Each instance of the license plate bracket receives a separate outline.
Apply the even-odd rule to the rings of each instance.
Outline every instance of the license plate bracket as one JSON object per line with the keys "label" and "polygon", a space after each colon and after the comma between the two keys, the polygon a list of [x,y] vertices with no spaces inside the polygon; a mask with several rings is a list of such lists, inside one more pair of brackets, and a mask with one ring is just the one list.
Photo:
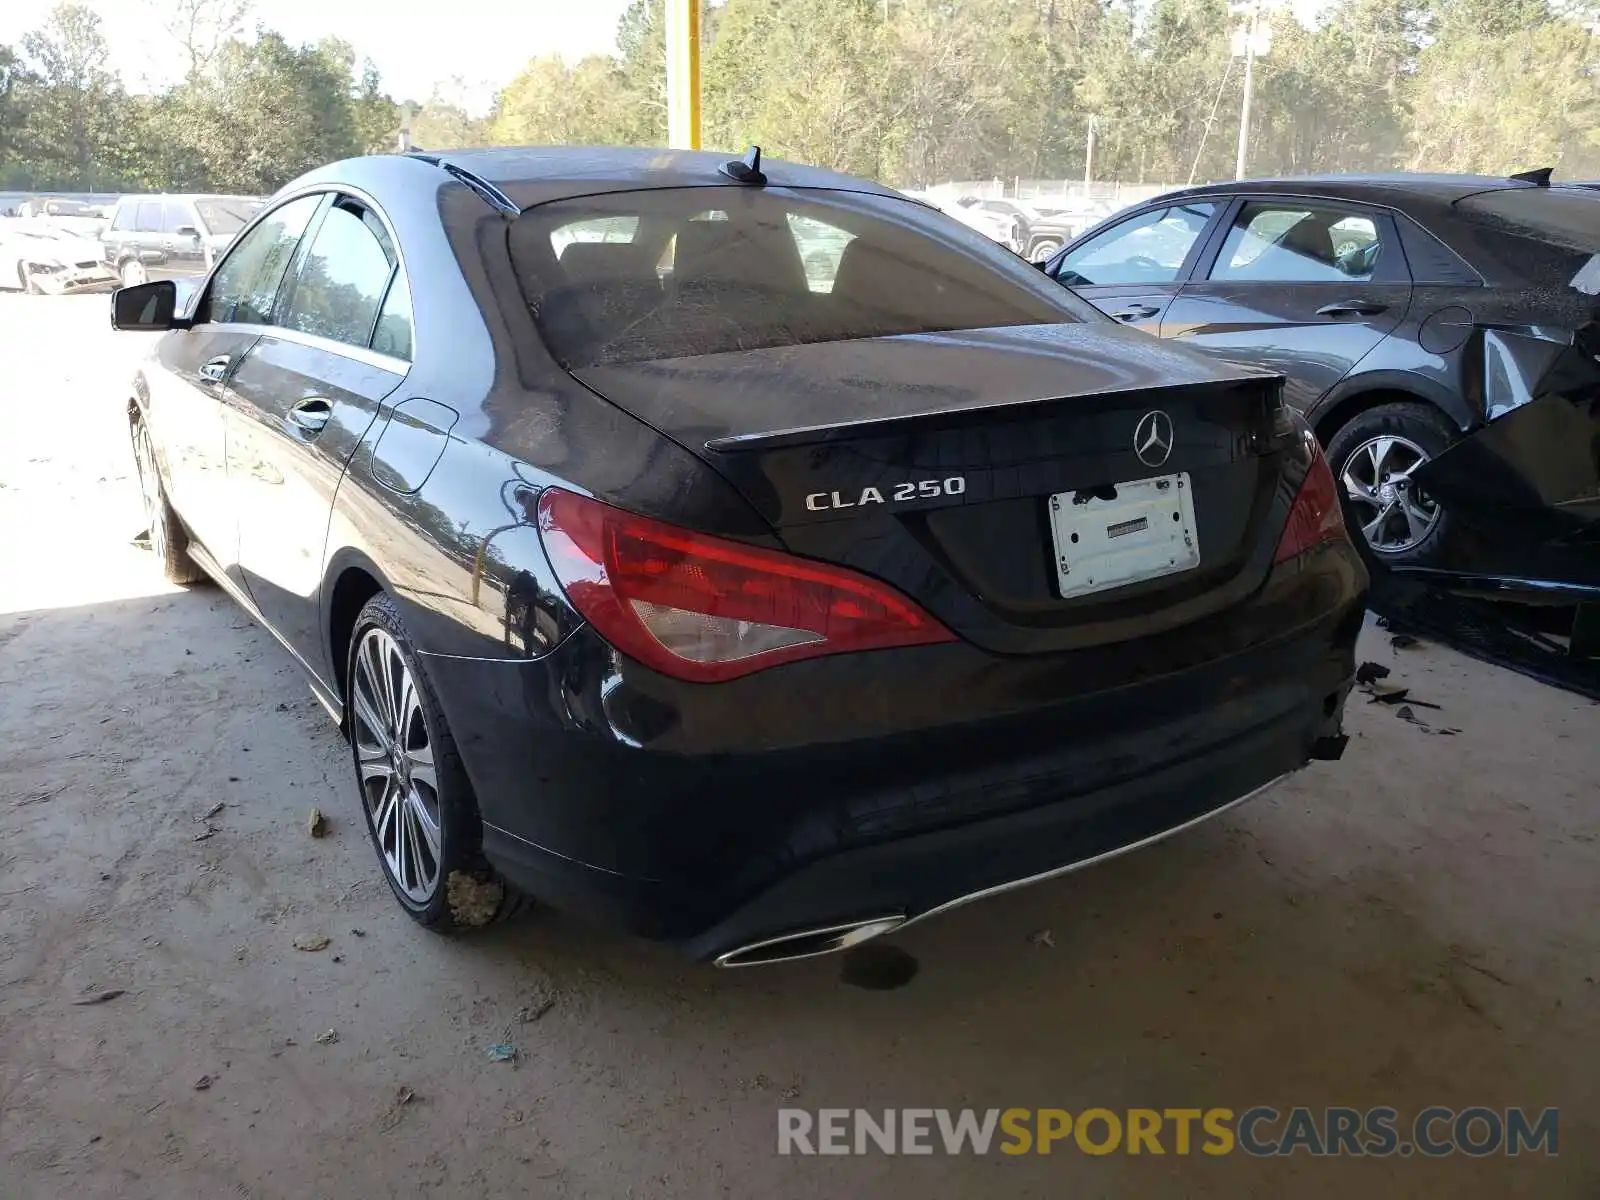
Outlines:
{"label": "license plate bracket", "polygon": [[1187,472],[1116,483],[1114,487],[1058,493],[1050,497],[1050,522],[1059,595],[1071,598],[1187,571],[1199,565],[1201,558],[1195,519],[1192,482]]}

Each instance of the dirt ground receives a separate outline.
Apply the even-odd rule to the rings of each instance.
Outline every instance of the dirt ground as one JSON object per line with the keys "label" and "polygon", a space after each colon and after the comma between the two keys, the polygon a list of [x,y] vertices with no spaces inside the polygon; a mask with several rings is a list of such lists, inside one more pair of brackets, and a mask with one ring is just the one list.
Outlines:
{"label": "dirt ground", "polygon": [[[1401,651],[1369,625],[1362,651],[1441,709],[1417,711],[1441,736],[1358,700],[1345,761],[1313,766],[1266,797],[1161,846],[916,927],[895,940],[921,967],[908,987],[874,992],[842,983],[838,959],[722,973],[546,912],[471,940],[445,941],[416,929],[387,896],[352,795],[341,743],[284,652],[214,588],[170,589],[130,538],[140,528],[121,390],[144,340],[106,330],[104,298],[0,298],[0,1198],[311,1197],[1374,1196],[1600,1196],[1596,1070],[1600,1060],[1600,712],[1594,704],[1427,644]],[[1106,1155],[779,1158],[778,1107],[1252,1107],[1560,1106],[1560,1156],[1342,1159]],[[313,805],[332,821],[327,839],[306,835]],[[516,1045],[515,1062],[489,1061],[496,1043]]]}

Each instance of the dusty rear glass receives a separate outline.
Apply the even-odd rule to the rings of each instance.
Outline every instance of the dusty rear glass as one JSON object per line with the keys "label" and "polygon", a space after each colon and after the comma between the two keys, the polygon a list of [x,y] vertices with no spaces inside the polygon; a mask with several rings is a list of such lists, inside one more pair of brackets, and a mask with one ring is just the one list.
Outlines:
{"label": "dusty rear glass", "polygon": [[859,193],[804,189],[761,189],[728,186],[664,189],[605,194],[539,205],[518,219],[511,232],[510,251],[525,297],[550,350],[568,368],[889,335],[1101,319],[1097,314],[1028,264],[956,222],[908,201]]}
{"label": "dusty rear glass", "polygon": [[1464,197],[1457,205],[1459,211],[1511,234],[1533,238],[1584,254],[1600,252],[1600,192],[1585,189],[1532,187],[1499,189]]}

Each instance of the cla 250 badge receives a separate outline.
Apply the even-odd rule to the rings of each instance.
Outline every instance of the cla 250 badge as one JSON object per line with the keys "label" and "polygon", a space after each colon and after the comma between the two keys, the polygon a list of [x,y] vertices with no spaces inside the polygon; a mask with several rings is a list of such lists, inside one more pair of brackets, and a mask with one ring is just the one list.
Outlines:
{"label": "cla 250 badge", "polygon": [[848,498],[839,491],[810,493],[805,498],[806,509],[813,511],[821,511],[887,503],[898,503],[914,500],[929,500],[949,496],[959,496],[967,490],[965,477],[956,476],[938,480],[909,481],[886,485],[882,489],[870,486],[863,488],[856,498]]}

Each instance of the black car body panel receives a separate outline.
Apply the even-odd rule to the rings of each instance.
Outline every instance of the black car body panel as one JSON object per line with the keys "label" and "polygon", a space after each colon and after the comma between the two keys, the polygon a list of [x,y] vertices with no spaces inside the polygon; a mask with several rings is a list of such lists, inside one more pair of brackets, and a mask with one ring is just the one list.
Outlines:
{"label": "black car body panel", "polygon": [[[231,253],[299,196],[320,198],[263,323],[208,321],[209,280],[136,381],[132,401],[150,424],[176,509],[202,545],[196,556],[296,654],[334,715],[345,709],[347,645],[356,608],[376,589],[392,595],[456,738],[494,866],[529,890],[713,958],[747,942],[887,906],[912,917],[969,893],[1156,837],[1268,784],[1337,741],[1367,580],[1358,554],[1339,536],[1284,558],[1275,549],[1320,458],[1278,404],[1280,381],[1136,338],[1099,318],[975,235],[874,185],[777,162],[764,164],[773,189],[834,189],[905,207],[905,229],[1025,276],[1056,321],[565,368],[548,347],[509,248],[515,223],[433,163],[395,155],[339,164],[305,176],[276,197]],[[616,649],[573,603],[543,537],[540,505],[553,489],[686,530],[891,585],[955,632],[942,642],[803,659],[711,684],[673,677]],[[1066,601],[1052,590],[1048,496],[1102,491],[1165,470],[1194,480],[1200,568]],[[695,187],[730,208],[736,203],[716,155],[615,150],[485,152],[452,156],[526,209],[573,197]],[[360,219],[392,248],[391,283],[410,284],[407,350],[380,351],[381,315],[361,345],[286,325],[328,222]],[[905,503],[820,509],[806,497],[960,475],[965,488]],[[1171,420],[1169,456],[1152,468],[1135,456],[1134,427],[1155,408]]]}
{"label": "black car body panel", "polygon": [[[1594,489],[1600,466],[1600,324],[1600,197],[1588,190],[1477,176],[1391,175],[1243,181],[1173,192],[1111,218],[1064,249],[1045,269],[1055,275],[1122,223],[1178,206],[1211,205],[1210,219],[1168,282],[1157,285],[1072,286],[1079,295],[1153,334],[1286,375],[1286,397],[1326,442],[1347,422],[1371,406],[1400,400],[1425,404],[1444,414],[1460,432],[1458,445],[1416,471],[1416,482],[1447,503],[1456,526],[1446,561],[1430,567],[1401,566],[1407,574],[1434,575],[1462,586],[1479,577],[1496,593],[1534,599],[1585,591],[1600,577]],[[1227,238],[1248,206],[1322,205],[1371,224],[1386,244],[1371,275],[1342,282],[1213,280]],[[1145,296],[1150,317],[1133,314],[1130,294]]]}

